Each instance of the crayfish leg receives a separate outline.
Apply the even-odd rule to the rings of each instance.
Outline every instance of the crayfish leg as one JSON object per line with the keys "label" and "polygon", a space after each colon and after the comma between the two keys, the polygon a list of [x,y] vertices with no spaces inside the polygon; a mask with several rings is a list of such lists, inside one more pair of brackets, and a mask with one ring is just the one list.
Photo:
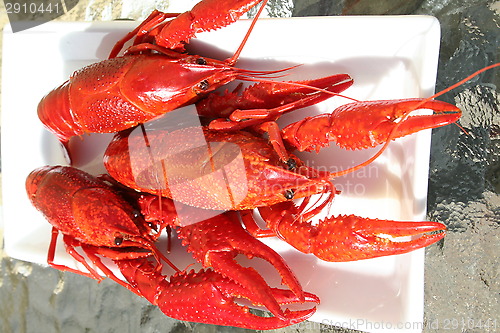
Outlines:
{"label": "crayfish leg", "polygon": [[[131,31],[122,38],[115,44],[108,57],[109,59],[117,57],[119,53],[123,48],[128,41],[135,37],[137,39],[141,36],[148,32],[167,18],[177,17],[180,14],[176,13],[165,13],[155,10],[139,25],[135,29]],[[134,44],[138,44],[137,40]]]}
{"label": "crayfish leg", "polygon": [[253,216],[253,210],[244,210],[239,212],[243,223],[247,231],[253,236],[257,238],[271,237],[275,237],[276,236],[275,232],[271,229],[264,229],[259,226],[255,220]]}
{"label": "crayfish leg", "polygon": [[66,251],[77,261],[81,263],[89,272],[89,273],[63,265],[57,264],[54,263],[57,238],[59,233],[58,229],[54,227],[52,229],[52,234],[47,257],[47,262],[50,267],[63,271],[67,271],[85,276],[96,280],[100,282],[104,279],[92,266],[90,266],[84,257],[76,251],[75,246],[76,241],[69,237],[64,236],[64,243],[66,247]]}

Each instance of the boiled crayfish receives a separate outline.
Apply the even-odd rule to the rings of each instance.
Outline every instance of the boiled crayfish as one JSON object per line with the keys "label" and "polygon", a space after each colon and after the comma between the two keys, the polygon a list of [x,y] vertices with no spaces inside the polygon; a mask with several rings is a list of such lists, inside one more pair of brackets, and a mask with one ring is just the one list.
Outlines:
{"label": "boiled crayfish", "polygon": [[[237,223],[227,215],[223,214],[184,228],[181,235],[197,259],[210,269],[193,272],[181,271],[158,251],[152,242],[157,239],[162,224],[153,224],[158,216],[174,225],[177,218],[173,204],[165,199],[158,204],[157,197],[122,194],[123,190],[72,167],[48,166],[34,170],[27,178],[26,189],[32,204],[43,213],[53,226],[53,236],[49,251],[48,262],[54,268],[76,272],[99,280],[103,279],[87,260],[89,259],[109,277],[135,293],[158,305],[165,314],[178,319],[233,326],[243,326],[255,329],[269,329],[283,327],[306,319],[314,313],[315,309],[292,311],[282,311],[280,305],[302,302],[320,302],[315,295],[304,292],[295,277],[281,257],[272,250],[252,237]],[[237,265],[233,259],[239,253],[265,258],[276,267],[290,290],[271,288],[255,270]],[[69,253],[88,269],[90,273],[83,272],[53,263],[56,237],[61,232]],[[241,297],[249,299],[254,305],[263,305],[277,316],[271,318],[259,317],[249,312],[247,308],[239,305],[233,301]],[[100,256],[113,260],[127,282],[121,280],[103,263]],[[162,272],[162,260],[167,262],[177,272],[168,279]],[[77,252],[78,247],[83,248],[86,258]],[[155,257],[154,263],[147,259],[151,256]],[[146,217],[139,212],[147,213]]]}
{"label": "boiled crayfish", "polygon": [[[319,303],[318,297],[304,291],[284,259],[254,237],[277,236],[301,251],[328,261],[349,261],[403,253],[432,244],[444,236],[445,225],[433,222],[400,222],[361,218],[353,215],[326,218],[315,225],[310,223],[339,193],[331,182],[337,177],[367,165],[374,157],[350,169],[333,173],[309,167],[295,155],[293,151],[316,151],[332,143],[347,149],[360,149],[388,144],[391,140],[423,130],[453,123],[460,117],[460,110],[453,105],[428,99],[356,102],[339,107],[330,113],[306,118],[281,129],[276,122],[281,115],[318,103],[349,88],[354,82],[348,74],[338,74],[301,82],[270,82],[267,77],[283,71],[252,71],[234,67],[251,29],[231,59],[218,60],[185,53],[184,45],[198,32],[220,28],[233,22],[251,7],[267,0],[203,0],[188,12],[178,15],[154,12],[141,24],[116,44],[108,59],[75,72],[69,80],[42,99],[37,110],[41,121],[66,145],[71,137],[91,132],[106,133],[118,132],[105,153],[105,165],[113,180],[97,178],[70,167],[44,167],[31,173],[25,185],[33,205],[42,212],[54,227],[47,261],[52,267],[69,270],[100,280],[99,269],[107,276],[159,307],[166,315],[182,320],[259,329],[279,328],[307,319],[314,313],[315,307],[304,310],[282,310],[285,305],[295,303]],[[160,232],[175,227],[186,248],[203,267],[199,272],[181,270],[156,247]],[[195,102],[197,111],[202,118],[200,127],[156,129],[149,120]],[[266,259],[275,268],[288,290],[271,287],[255,269],[239,265],[235,259],[238,254]],[[56,238],[61,233],[69,252],[89,273],[54,264]],[[217,88],[236,79],[258,82],[249,87],[221,94],[211,93]],[[272,312],[273,317],[265,318],[254,315],[247,308],[236,303],[236,298],[243,298]],[[102,256],[112,261],[126,280],[119,279],[103,261]],[[426,116],[412,116],[410,112],[420,108],[432,109],[434,114]],[[253,218],[256,209],[268,227],[262,230]],[[392,241],[382,235],[395,237],[412,236],[408,241]],[[164,262],[174,270],[174,274],[165,274]],[[321,197],[311,208],[312,197],[319,193]],[[217,19],[210,18],[215,10]]]}

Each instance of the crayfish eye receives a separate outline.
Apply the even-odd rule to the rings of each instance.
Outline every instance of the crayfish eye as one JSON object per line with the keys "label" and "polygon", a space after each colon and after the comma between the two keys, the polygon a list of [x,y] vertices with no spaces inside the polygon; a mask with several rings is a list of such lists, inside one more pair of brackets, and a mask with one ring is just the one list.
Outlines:
{"label": "crayfish eye", "polygon": [[133,210],[131,214],[132,214],[132,218],[135,219],[139,218],[141,216],[139,211],[137,210]]}
{"label": "crayfish eye", "polygon": [[120,246],[123,242],[123,237],[115,237],[114,242],[114,243],[116,246]]}
{"label": "crayfish eye", "polygon": [[295,192],[293,189],[289,189],[284,192],[284,197],[289,200],[292,199],[293,199]]}
{"label": "crayfish eye", "polygon": [[292,158],[288,159],[285,163],[285,164],[288,170],[293,170],[297,167],[297,163],[295,159]]}
{"label": "crayfish eye", "polygon": [[197,58],[196,61],[197,64],[200,65],[206,65],[207,63],[205,59],[203,58]]}
{"label": "crayfish eye", "polygon": [[202,90],[203,91],[208,89],[209,87],[209,82],[206,80],[204,80],[200,82],[198,86],[200,90]]}

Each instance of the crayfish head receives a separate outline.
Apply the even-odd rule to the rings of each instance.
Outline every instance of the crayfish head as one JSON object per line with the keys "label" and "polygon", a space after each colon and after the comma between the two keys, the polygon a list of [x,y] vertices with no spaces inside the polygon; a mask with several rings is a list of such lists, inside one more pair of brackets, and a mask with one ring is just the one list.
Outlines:
{"label": "crayfish head", "polygon": [[137,55],[120,84],[120,91],[126,99],[138,108],[154,115],[160,115],[184,105],[191,104],[217,88],[236,79],[240,71],[220,61],[189,55],[176,59],[158,55],[149,56]]}
{"label": "crayfish head", "polygon": [[261,184],[259,193],[252,208],[273,205],[285,201],[309,197],[315,194],[320,194],[330,192],[334,189],[329,179],[331,175],[329,172],[323,171],[307,166],[296,156],[290,154],[290,158],[285,164],[278,160],[266,160],[262,166],[262,176],[256,184]]}
{"label": "crayfish head", "polygon": [[[426,129],[441,127],[455,122],[461,117],[461,111],[456,106],[442,101],[421,99],[402,99],[400,100],[386,100],[349,103],[339,107],[332,114],[332,121],[334,125],[329,134],[338,145],[347,149],[362,149],[376,146],[390,140],[402,137]],[[412,112],[421,109],[433,110],[433,114],[416,114]]]}
{"label": "crayfish head", "polygon": [[26,179],[26,188],[28,196],[34,207],[41,211],[50,223],[59,231],[83,243],[100,247],[130,246],[148,248],[153,241],[152,228],[147,225],[139,211],[111,185],[81,170],[65,166],[44,166],[32,171]]}
{"label": "crayfish head", "polygon": [[74,193],[71,202],[72,210],[75,221],[85,238],[86,243],[98,246],[119,247],[133,246],[134,247],[151,247],[143,245],[153,243],[153,237],[148,230],[147,224],[140,212],[115,192],[107,188],[94,187],[80,189]]}

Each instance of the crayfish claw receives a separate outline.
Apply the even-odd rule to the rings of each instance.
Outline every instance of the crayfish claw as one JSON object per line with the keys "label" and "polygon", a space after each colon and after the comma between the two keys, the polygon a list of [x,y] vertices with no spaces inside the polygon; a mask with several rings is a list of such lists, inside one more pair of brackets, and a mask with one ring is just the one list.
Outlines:
{"label": "crayfish claw", "polygon": [[249,257],[260,257],[273,265],[281,276],[283,283],[289,287],[292,293],[301,302],[305,300],[304,292],[299,282],[282,257],[270,248],[250,235],[241,225],[236,215],[224,214],[179,229],[179,237],[183,238],[183,243],[188,245],[188,250],[193,253],[196,260],[202,263],[204,267],[211,267],[218,273],[238,283],[251,293],[253,301],[263,305],[277,317],[285,320],[285,316],[280,307],[279,301],[273,296],[272,289],[258,272],[254,268],[241,266],[234,258],[240,253]]}
{"label": "crayfish claw", "polygon": [[363,218],[353,215],[343,215],[336,217],[330,217],[322,221],[316,226],[316,238],[311,246],[311,252],[321,259],[334,262],[339,261],[352,261],[407,253],[427,246],[438,241],[444,237],[446,228],[443,224],[435,222],[421,222],[393,221]]}
{"label": "crayfish claw", "polygon": [[[294,310],[284,309],[282,317],[261,317],[250,312],[247,306],[241,305],[236,302],[236,298],[246,299],[251,302],[254,306],[263,306],[255,298],[252,292],[234,281],[224,278],[218,278],[216,272],[210,271],[202,272],[208,276],[213,274],[213,284],[221,294],[225,302],[216,305],[216,311],[222,310],[221,316],[224,323],[218,323],[221,325],[240,326],[244,322],[244,327],[252,329],[275,329],[291,325],[308,319],[316,310],[315,306],[311,308],[303,310]],[[276,288],[271,288],[272,297],[277,300],[280,305],[286,305],[299,303],[310,302],[319,304],[319,299],[316,295],[309,293],[305,293],[303,301],[290,291]]]}
{"label": "crayfish claw", "polygon": [[[236,130],[259,124],[266,121],[274,121],[282,115],[289,112],[317,104],[345,90],[353,84],[353,80],[348,74],[337,74],[312,80],[296,81],[272,81],[256,83],[248,87],[240,94],[227,92],[223,95],[212,94],[196,104],[199,115],[218,118],[210,123],[210,129],[229,129]],[[231,121],[223,123],[226,118]]]}
{"label": "crayfish claw", "polygon": [[[340,136],[335,135],[338,139],[337,144],[342,147],[350,149],[360,149],[375,146],[384,143],[389,139],[395,139],[427,129],[435,128],[447,125],[455,122],[461,117],[461,112],[459,108],[454,105],[441,101],[416,98],[416,99],[385,100],[360,102],[347,104],[339,107],[332,114],[336,125],[343,124],[342,126],[336,128],[340,133],[343,128],[351,132],[354,128],[358,134],[351,137],[351,141],[347,142],[343,142]],[[418,114],[412,115],[411,112],[422,109],[432,110],[433,114]],[[348,121],[347,125],[344,121]]]}
{"label": "crayfish claw", "polygon": [[[365,218],[353,215],[332,216],[319,221],[315,226],[307,220],[296,215],[301,213],[295,206],[288,207],[288,212],[278,217],[277,212],[282,208],[279,204],[274,207],[266,207],[259,210],[263,218],[279,237],[303,253],[311,253],[323,260],[331,262],[338,262],[353,261],[406,253],[433,244],[444,237],[446,228],[443,224],[429,221],[421,222],[381,220]],[[289,212],[295,210],[295,214]]]}
{"label": "crayfish claw", "polygon": [[[218,325],[243,327],[251,329],[275,329],[291,325],[307,319],[316,311],[315,307],[309,309],[293,311],[286,309],[283,313],[282,318],[276,317],[262,317],[251,313],[247,306],[236,303],[237,299],[242,298],[247,299],[253,304],[259,306],[259,302],[254,300],[254,295],[251,291],[234,281],[210,269],[197,272],[176,272],[169,280],[154,269],[153,264],[145,259],[114,261],[128,282],[136,288],[136,292],[144,297],[153,304],[158,306],[163,313],[170,317],[181,320]],[[274,298],[278,300],[280,305],[296,303],[304,303],[290,291],[272,288],[271,293]],[[309,302],[319,303],[318,296],[306,292],[304,301]]]}
{"label": "crayfish claw", "polygon": [[[461,110],[454,105],[440,101],[417,98],[415,99],[383,100],[348,103],[337,108],[331,113],[326,113],[311,117],[305,118],[282,129],[283,141],[301,151],[308,151],[319,150],[333,142],[338,146],[345,149],[363,149],[377,146],[386,142],[427,129],[441,127],[455,122],[461,117]],[[411,112],[422,109],[433,110],[432,114],[417,114]]]}
{"label": "crayfish claw", "polygon": [[381,254],[376,256],[381,256],[401,254],[425,247],[438,241],[445,236],[446,226],[440,223],[427,221],[423,222],[401,221],[391,221],[371,219],[365,219],[362,227],[355,231],[357,237],[364,238],[371,243],[367,246],[370,252]]}

